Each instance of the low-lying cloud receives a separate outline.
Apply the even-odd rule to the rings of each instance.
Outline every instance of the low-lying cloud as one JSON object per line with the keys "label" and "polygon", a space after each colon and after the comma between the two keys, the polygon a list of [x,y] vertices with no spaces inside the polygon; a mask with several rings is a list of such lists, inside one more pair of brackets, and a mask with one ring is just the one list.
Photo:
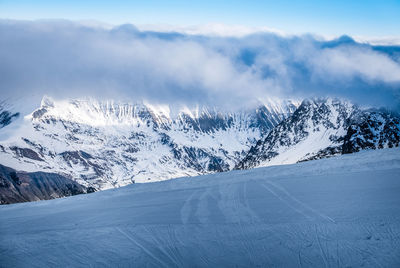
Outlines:
{"label": "low-lying cloud", "polygon": [[223,106],[236,107],[253,103],[257,99],[275,98],[302,98],[320,96],[346,97],[361,103],[399,107],[400,79],[400,46],[381,47],[357,43],[347,36],[327,42],[309,35],[299,36],[283,36],[273,33],[261,33],[238,37],[224,37],[141,31],[131,25],[123,25],[110,29],[90,27],[67,21],[4,21],[0,22],[0,93],[5,98],[27,95],[33,93],[58,97],[82,97],[87,96],[135,101],[144,100],[163,103],[204,103]]}

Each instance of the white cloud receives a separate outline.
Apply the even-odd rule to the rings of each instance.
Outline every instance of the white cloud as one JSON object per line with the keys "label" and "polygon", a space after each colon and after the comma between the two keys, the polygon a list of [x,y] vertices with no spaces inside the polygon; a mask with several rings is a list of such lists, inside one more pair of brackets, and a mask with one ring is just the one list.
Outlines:
{"label": "white cloud", "polygon": [[183,26],[163,24],[154,24],[138,25],[138,28],[143,31],[170,32],[175,32],[190,35],[201,35],[223,37],[242,37],[253,34],[258,33],[273,33],[278,34],[283,36],[287,35],[286,33],[277,29],[266,27],[254,27],[239,25],[230,25],[219,23],[208,23],[210,24],[187,26]]}
{"label": "white cloud", "polygon": [[370,44],[373,45],[392,46],[400,46],[400,36],[388,36],[378,37],[360,36],[355,36],[354,38],[357,42]]}
{"label": "white cloud", "polygon": [[332,48],[319,51],[317,57],[313,58],[312,61],[315,73],[325,78],[325,74],[329,74],[330,76],[338,79],[351,78],[355,76],[359,76],[371,81],[380,81],[386,83],[391,83],[400,82],[400,64],[394,61],[387,56],[367,48],[349,47],[344,46],[339,48]]}
{"label": "white cloud", "polygon": [[220,33],[230,33],[224,27],[181,31],[186,34],[141,31],[130,25],[111,28],[85,23],[85,25],[64,21],[40,21],[36,22],[0,21],[0,90],[3,97],[34,92],[61,97],[74,97],[88,95],[106,98],[120,98],[132,100],[144,99],[157,102],[177,102],[194,103],[203,102],[218,105],[240,106],[265,97],[282,97],[287,98],[331,95],[363,100],[371,98],[382,104],[398,105],[400,78],[399,50],[377,50],[368,45],[356,43],[348,38],[326,41],[310,36],[285,36],[269,32],[260,32],[237,27],[232,30],[243,37],[222,37]]}

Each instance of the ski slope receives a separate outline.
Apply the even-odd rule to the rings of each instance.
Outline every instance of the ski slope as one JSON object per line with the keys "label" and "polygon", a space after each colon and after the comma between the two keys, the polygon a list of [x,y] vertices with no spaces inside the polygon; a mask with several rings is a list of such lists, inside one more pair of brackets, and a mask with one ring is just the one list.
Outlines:
{"label": "ski slope", "polygon": [[230,172],[144,184],[135,184],[120,188],[55,200],[0,206],[0,267],[53,267],[57,266],[86,267],[301,267],[400,267],[400,150],[396,148],[364,152],[332,158],[301,163]]}

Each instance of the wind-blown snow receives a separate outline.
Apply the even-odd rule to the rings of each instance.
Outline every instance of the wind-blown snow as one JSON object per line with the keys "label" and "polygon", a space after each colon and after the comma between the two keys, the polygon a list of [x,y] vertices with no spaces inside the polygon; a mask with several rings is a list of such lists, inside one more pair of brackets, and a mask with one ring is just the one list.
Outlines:
{"label": "wind-blown snow", "polygon": [[185,267],[191,266],[226,267],[303,267],[399,267],[400,260],[400,150],[396,148],[364,152],[327,159],[311,161],[292,165],[277,166],[231,172],[145,184],[135,184],[121,188],[56,200],[0,206],[0,265],[8,267],[40,267],[61,266],[86,267],[90,266]]}

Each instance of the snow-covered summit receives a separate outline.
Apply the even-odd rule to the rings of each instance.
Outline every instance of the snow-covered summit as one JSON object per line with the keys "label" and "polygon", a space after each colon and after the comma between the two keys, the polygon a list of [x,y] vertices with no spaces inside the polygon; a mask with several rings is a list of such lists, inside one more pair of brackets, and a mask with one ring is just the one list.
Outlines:
{"label": "snow-covered summit", "polygon": [[[53,120],[58,120],[93,126],[113,126],[145,124],[152,123],[159,127],[174,124],[190,124],[190,127],[200,130],[223,127],[229,127],[229,122],[222,122],[220,121],[246,120],[246,125],[241,124],[241,127],[249,127],[250,124],[262,124],[264,123],[270,127],[277,124],[286,116],[292,113],[300,103],[298,101],[286,100],[274,100],[268,99],[259,103],[255,108],[239,109],[234,109],[228,110],[217,107],[210,107],[203,105],[193,105],[191,106],[183,105],[153,104],[146,101],[139,101],[135,103],[126,103],[110,100],[101,101],[91,98],[77,99],[55,100],[45,95],[41,102],[40,108],[36,109],[29,117],[37,121]],[[214,120],[208,124],[215,124],[204,129],[207,120]],[[264,120],[264,122],[257,122],[257,120]]]}

